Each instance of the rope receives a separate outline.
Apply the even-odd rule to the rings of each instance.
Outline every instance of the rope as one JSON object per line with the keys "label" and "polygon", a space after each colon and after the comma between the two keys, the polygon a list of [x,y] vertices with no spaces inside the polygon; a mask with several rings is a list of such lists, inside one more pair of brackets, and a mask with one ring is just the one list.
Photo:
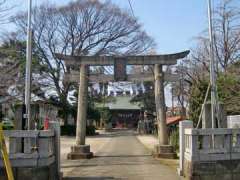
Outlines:
{"label": "rope", "polygon": [[211,86],[210,83],[209,83],[206,94],[205,95],[204,101],[202,105],[201,110],[198,121],[196,129],[197,127],[198,129],[202,118],[202,117],[204,106],[206,103],[207,99],[210,89]]}

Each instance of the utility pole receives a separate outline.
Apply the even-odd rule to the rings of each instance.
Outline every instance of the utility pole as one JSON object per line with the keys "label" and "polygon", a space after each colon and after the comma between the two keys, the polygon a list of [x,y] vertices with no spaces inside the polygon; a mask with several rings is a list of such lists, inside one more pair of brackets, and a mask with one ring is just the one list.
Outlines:
{"label": "utility pole", "polygon": [[174,88],[172,86],[171,92],[172,90],[171,94],[172,92],[172,109],[171,112],[173,116],[174,114]]}
{"label": "utility pole", "polygon": [[25,100],[26,114],[25,114],[27,121],[27,127],[29,131],[31,128],[31,91],[31,73],[32,55],[32,31],[31,24],[32,6],[32,0],[28,0],[28,18],[27,35],[27,46],[26,53],[27,51],[26,60],[26,66],[25,83]]}
{"label": "utility pole", "polygon": [[181,112],[181,118],[186,117],[186,113],[184,105],[184,74],[183,76],[184,69],[184,65],[182,61],[181,63],[181,69],[180,74],[181,72],[180,87],[180,95],[179,99],[180,97]]}
{"label": "utility pole", "polygon": [[214,130],[216,121],[215,122],[216,114],[219,112],[216,112],[216,108],[217,104],[216,99],[217,99],[216,92],[217,94],[216,87],[216,83],[215,66],[215,58],[214,53],[213,36],[213,32],[212,15],[212,3],[211,5],[212,0],[208,0],[208,11],[209,27],[209,31],[210,49],[210,75],[211,93],[211,113],[212,127]]}

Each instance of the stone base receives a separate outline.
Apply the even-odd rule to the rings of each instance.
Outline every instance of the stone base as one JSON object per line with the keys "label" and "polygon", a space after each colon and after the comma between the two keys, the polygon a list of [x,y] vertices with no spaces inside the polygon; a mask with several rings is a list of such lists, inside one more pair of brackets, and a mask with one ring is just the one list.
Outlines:
{"label": "stone base", "polygon": [[173,146],[169,145],[156,145],[154,149],[153,156],[158,158],[171,159],[176,159],[177,157],[177,156],[173,149]]}
{"label": "stone base", "polygon": [[76,145],[71,147],[71,152],[67,155],[67,159],[73,160],[78,159],[88,159],[93,158],[93,154],[94,153],[90,152],[90,145]]}

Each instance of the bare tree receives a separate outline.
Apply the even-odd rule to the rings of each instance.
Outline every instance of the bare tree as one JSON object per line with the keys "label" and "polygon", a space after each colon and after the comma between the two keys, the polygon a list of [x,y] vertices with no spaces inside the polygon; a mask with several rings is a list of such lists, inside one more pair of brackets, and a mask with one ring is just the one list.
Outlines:
{"label": "bare tree", "polygon": [[[34,8],[33,28],[34,36],[34,50],[40,55],[40,62],[44,70],[42,74],[46,78],[41,82],[49,88],[48,94],[55,94],[60,106],[66,109],[68,102],[69,92],[71,89],[71,84],[68,82],[62,82],[63,74],[68,71],[61,60],[57,59],[54,54],[59,53],[74,55],[100,55],[141,54],[154,47],[153,41],[145,32],[141,30],[141,26],[135,18],[108,1],[103,3],[97,0],[95,1],[79,0],[62,7],[58,7],[45,4],[39,7]],[[26,33],[26,13],[19,13],[13,20],[21,32]]]}
{"label": "bare tree", "polygon": [[[237,0],[222,0],[219,4],[215,9],[214,14],[214,43],[215,55],[217,63],[217,72],[226,72],[229,66],[239,60],[240,56],[240,9],[235,4]],[[209,40],[208,35],[206,30],[201,36],[197,37],[197,47],[193,51],[191,60],[195,62],[203,67],[205,71],[209,71]]]}
{"label": "bare tree", "polygon": [[[227,94],[232,91],[226,90],[224,89],[231,88],[238,89],[238,87],[232,86],[228,84],[235,79],[236,75],[232,75],[232,69],[236,70],[236,62],[239,62],[240,58],[240,8],[235,4],[240,3],[235,0],[221,0],[217,6],[214,10],[214,17],[213,15],[214,23],[214,50],[217,65],[216,71],[219,76],[218,83],[219,91],[222,91],[219,94],[220,100],[224,101],[227,106],[230,107],[227,103],[232,102],[228,100],[230,99],[225,98],[225,93]],[[185,61],[184,66],[185,67],[184,74],[184,81],[188,83],[185,85],[184,89],[186,89],[187,96],[191,107],[190,108],[195,117],[199,116],[200,111],[201,103],[203,103],[204,97],[208,87],[209,82],[209,65],[210,61],[209,48],[209,40],[207,31],[205,30],[197,39],[197,45],[192,49],[192,53],[188,60]],[[234,97],[234,93],[230,93],[229,97],[232,98]],[[223,86],[221,84],[225,79],[226,82]],[[230,87],[224,87],[226,83]]]}
{"label": "bare tree", "polygon": [[[14,61],[8,56],[9,52],[6,50],[11,50],[9,49],[4,49],[8,46],[6,42],[4,42],[0,50],[0,83],[1,81],[0,88],[0,98],[4,98],[5,100],[10,98],[8,91],[10,86],[14,84],[16,81],[18,74],[19,65],[19,61]],[[14,6],[10,6],[7,1],[8,0],[0,0],[0,23],[1,25],[9,23],[9,19],[11,10],[15,7]]]}
{"label": "bare tree", "polygon": [[9,22],[10,12],[15,6],[11,5],[11,7],[8,3],[7,0],[0,0],[0,24],[4,24]]}
{"label": "bare tree", "polygon": [[220,4],[216,9],[215,14],[214,24],[215,46],[216,56],[220,70],[226,71],[229,66],[238,60],[239,60],[240,56],[240,8],[235,5],[236,1],[234,0],[223,0]]}
{"label": "bare tree", "polygon": [[17,76],[18,72],[17,70],[19,66],[19,62],[14,62],[7,57],[6,55],[1,52],[0,55],[1,62],[0,65],[0,81],[4,83],[1,83],[0,86],[0,97],[4,97],[7,98],[8,94],[8,89],[11,85],[16,83]]}
{"label": "bare tree", "polygon": [[[15,34],[11,34],[4,38],[0,47],[0,82],[2,82],[0,85],[0,95],[3,99],[3,102],[22,101],[24,98],[24,90],[25,82],[24,84],[25,74],[25,70],[26,48],[26,43],[23,41],[19,41]],[[34,70],[32,76],[32,92],[33,97],[44,99],[45,98],[38,82],[38,81],[43,79],[39,76],[41,72],[40,73],[41,67],[39,70],[39,65],[37,59],[38,57],[33,53],[33,66]]]}

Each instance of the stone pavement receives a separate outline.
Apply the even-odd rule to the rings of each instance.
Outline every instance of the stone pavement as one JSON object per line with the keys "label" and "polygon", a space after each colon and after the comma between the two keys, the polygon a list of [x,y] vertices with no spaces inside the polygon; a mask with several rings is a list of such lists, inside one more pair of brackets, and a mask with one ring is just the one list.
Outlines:
{"label": "stone pavement", "polygon": [[[138,135],[136,136],[137,138],[145,147],[146,148],[151,152],[153,152],[154,148],[155,145],[158,144],[158,140],[156,136],[152,135]],[[166,165],[169,167],[170,167],[175,171],[177,171],[177,169],[179,166],[179,160],[177,159],[164,159],[158,158],[155,160],[158,160],[161,164]]]}
{"label": "stone pavement", "polygon": [[[100,135],[94,136],[88,136],[86,139],[86,144],[89,144],[91,146],[91,150],[94,154],[101,149],[103,145],[109,141],[110,141],[111,137],[107,135],[110,133],[107,133],[101,130],[100,132],[99,130],[96,132],[100,133]],[[61,161],[65,161],[65,163],[67,159],[67,155],[70,151],[72,145],[74,145],[76,141],[75,137],[71,136],[62,136],[61,139]]]}
{"label": "stone pavement", "polygon": [[[126,131],[117,131],[110,133],[105,134],[94,137],[87,138],[87,141],[92,147],[93,152],[95,152],[95,158],[88,160],[79,160],[69,161],[62,157],[62,170],[64,174],[64,180],[80,180],[84,179],[89,180],[120,180],[124,179],[135,180],[176,180],[181,179],[177,174],[175,170],[167,166],[162,164],[157,160],[152,157],[150,152],[139,140],[134,132],[125,130]],[[62,147],[68,143],[70,149],[71,143],[74,143],[74,139],[63,138]],[[64,155],[67,153],[65,148],[62,155]]]}
{"label": "stone pavement", "polygon": [[158,142],[158,141],[156,137],[152,135],[138,135],[136,136],[139,141],[148,149],[151,151],[155,150],[154,149],[154,146],[159,143]]}

